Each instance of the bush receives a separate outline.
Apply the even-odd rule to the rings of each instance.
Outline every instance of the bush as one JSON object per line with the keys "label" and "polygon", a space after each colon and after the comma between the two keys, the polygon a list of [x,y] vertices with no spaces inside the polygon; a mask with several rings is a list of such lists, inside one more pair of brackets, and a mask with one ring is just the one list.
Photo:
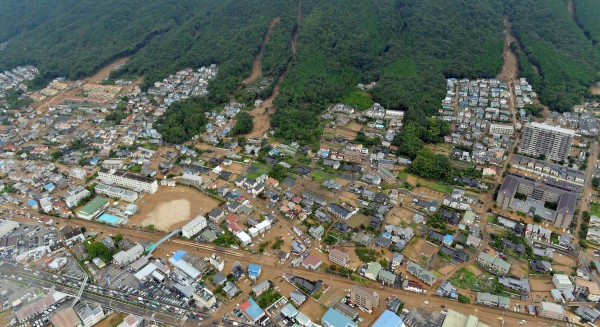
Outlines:
{"label": "bush", "polygon": [[466,304],[470,303],[470,297],[466,296],[467,295],[458,294],[458,301],[461,303],[468,303]]}

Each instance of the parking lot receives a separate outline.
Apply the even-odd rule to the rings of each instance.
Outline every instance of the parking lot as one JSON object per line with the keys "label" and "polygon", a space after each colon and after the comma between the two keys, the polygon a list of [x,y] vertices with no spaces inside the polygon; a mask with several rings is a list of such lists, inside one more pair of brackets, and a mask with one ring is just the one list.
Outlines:
{"label": "parking lot", "polygon": [[[46,246],[52,246],[59,242],[60,239],[57,232],[54,228],[49,228],[37,225],[21,224],[15,231],[8,236],[5,243],[0,250],[0,258],[7,260],[12,260],[16,256],[35,249]],[[37,260],[42,255],[43,251],[39,253],[34,253],[30,259],[31,260]]]}

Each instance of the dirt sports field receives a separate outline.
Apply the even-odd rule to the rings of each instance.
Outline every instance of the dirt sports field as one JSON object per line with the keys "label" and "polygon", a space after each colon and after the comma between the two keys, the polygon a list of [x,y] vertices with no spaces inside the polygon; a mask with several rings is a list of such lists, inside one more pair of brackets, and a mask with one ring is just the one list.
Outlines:
{"label": "dirt sports field", "polygon": [[170,231],[181,227],[188,221],[198,215],[208,213],[218,205],[218,201],[192,188],[181,186],[173,187],[161,187],[157,193],[150,195],[146,195],[138,202],[139,210],[137,214],[130,218],[128,224],[144,227],[150,225],[154,225],[156,229],[164,231]]}

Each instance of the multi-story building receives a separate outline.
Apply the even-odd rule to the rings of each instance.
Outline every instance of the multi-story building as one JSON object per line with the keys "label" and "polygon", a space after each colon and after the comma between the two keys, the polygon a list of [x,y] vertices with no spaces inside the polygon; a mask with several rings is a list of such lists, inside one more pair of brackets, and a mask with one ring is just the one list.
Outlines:
{"label": "multi-story building", "polygon": [[564,290],[572,291],[574,290],[574,286],[570,279],[567,275],[563,274],[554,274],[552,278],[552,281],[556,289],[560,290],[561,291],[566,291]]}
{"label": "multi-story building", "polygon": [[343,267],[347,266],[349,260],[349,256],[348,252],[338,248],[334,248],[330,250],[329,255],[329,260],[334,263]]}
{"label": "multi-story building", "polygon": [[125,251],[121,251],[117,253],[113,256],[113,263],[118,266],[122,267],[134,261],[143,255],[144,251],[144,247],[140,244],[136,244],[136,245],[129,249]]}
{"label": "multi-story building", "polygon": [[100,183],[95,186],[94,191],[98,194],[102,194],[106,195],[110,197],[129,202],[135,202],[138,198],[138,193],[132,191],[117,187]]}
{"label": "multi-story building", "polygon": [[103,183],[110,185],[115,185],[133,190],[138,192],[155,193],[158,189],[158,184],[156,180],[122,170],[108,169],[101,168],[98,173],[98,179]]}
{"label": "multi-story building", "polygon": [[199,187],[202,185],[203,179],[201,176],[199,176],[191,174],[183,174],[179,180],[179,184],[186,185],[194,187]]}
{"label": "multi-story building", "polygon": [[526,155],[536,157],[544,155],[546,159],[558,162],[567,160],[568,155],[575,135],[573,130],[566,129],[559,127],[534,122],[530,122],[524,126],[523,133],[519,147],[519,152]]}
{"label": "multi-story building", "polygon": [[564,320],[566,316],[564,309],[561,305],[555,303],[543,301],[538,307],[538,315],[541,317],[558,320]]}
{"label": "multi-story building", "polygon": [[514,131],[514,126],[510,125],[498,124],[490,124],[490,128],[489,133],[494,136],[498,135],[503,136],[509,136],[513,135]]}
{"label": "multi-story building", "polygon": [[202,308],[209,309],[215,306],[216,304],[216,299],[212,292],[205,288],[202,288],[193,293],[193,297],[196,303]]}
{"label": "multi-story building", "polygon": [[207,221],[205,217],[201,216],[199,216],[194,219],[182,227],[182,236],[188,238],[192,237],[196,235],[202,231],[207,225]]}
{"label": "multi-story building", "polygon": [[69,195],[64,198],[67,207],[71,208],[76,207],[81,200],[91,195],[90,191],[86,189],[77,192]]}
{"label": "multi-story building", "polygon": [[362,307],[365,309],[370,310],[379,306],[379,297],[378,293],[364,287],[356,285],[351,289],[351,299],[353,303]]}
{"label": "multi-story building", "polygon": [[79,304],[74,308],[82,321],[84,327],[90,327],[100,322],[104,318],[105,314],[101,306],[96,304],[89,304],[84,302]]}
{"label": "multi-story building", "polygon": [[496,203],[502,210],[508,210],[510,209],[523,212],[531,216],[535,215],[539,215],[542,219],[552,223],[555,227],[564,229],[569,227],[572,221],[576,206],[577,198],[577,194],[570,190],[548,185],[538,180],[518,175],[508,174],[498,192]]}
{"label": "multi-story building", "polygon": [[102,168],[109,169],[122,169],[124,165],[124,160],[120,159],[107,159],[102,162]]}

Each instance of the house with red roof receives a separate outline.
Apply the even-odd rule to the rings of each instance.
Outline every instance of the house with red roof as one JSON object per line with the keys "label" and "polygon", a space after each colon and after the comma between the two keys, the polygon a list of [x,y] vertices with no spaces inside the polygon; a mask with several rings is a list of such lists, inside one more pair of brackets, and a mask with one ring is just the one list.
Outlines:
{"label": "house with red roof", "polygon": [[317,270],[322,263],[321,259],[317,256],[314,254],[309,254],[302,262],[301,266],[307,269],[316,270]]}

